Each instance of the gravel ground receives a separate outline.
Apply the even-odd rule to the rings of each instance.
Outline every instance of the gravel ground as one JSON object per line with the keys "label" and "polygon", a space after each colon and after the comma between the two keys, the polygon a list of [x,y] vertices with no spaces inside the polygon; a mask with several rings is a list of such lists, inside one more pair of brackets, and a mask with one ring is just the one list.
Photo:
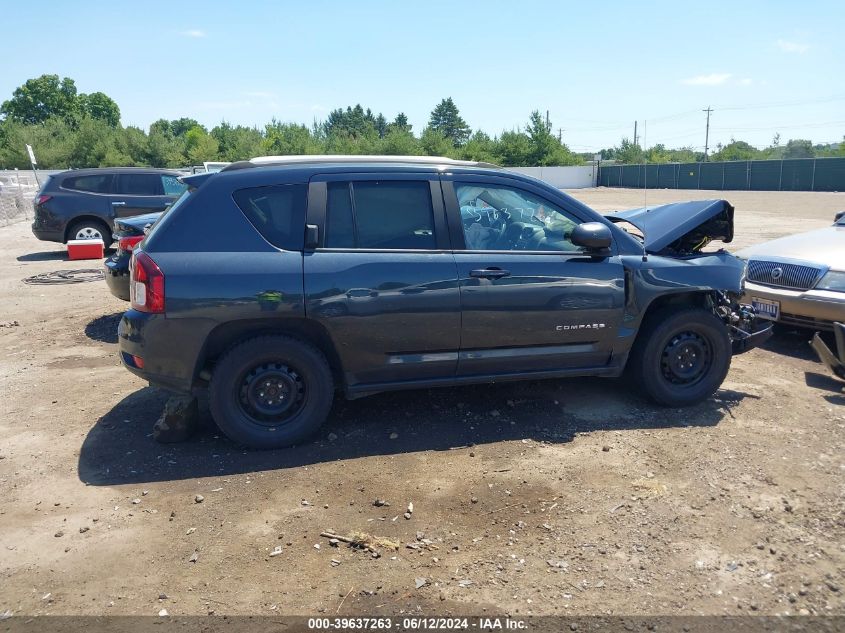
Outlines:
{"label": "gravel ground", "polygon": [[[683,410],[654,408],[615,380],[575,379],[384,394],[350,402],[338,400],[322,435],[306,446],[269,452],[248,452],[221,437],[207,417],[201,433],[186,443],[164,446],[151,440],[151,427],[166,396],[118,367],[115,328],[125,304],[110,296],[102,282],[67,285],[26,285],[23,278],[59,270],[99,266],[99,262],[66,262],[62,250],[34,239],[25,223],[0,228],[0,377],[3,387],[0,429],[0,613],[35,614],[250,614],[510,613],[515,614],[845,614],[845,473],[843,384],[829,377],[807,348],[808,333],[783,330],[764,347],[736,358],[724,387],[708,402]],[[845,206],[844,194],[730,192],[737,213],[737,247],[791,232],[824,226]],[[572,192],[600,210],[642,205],[642,191],[601,189]],[[682,199],[722,197],[720,192],[651,191],[648,204]],[[361,537],[381,554],[331,544],[323,531]]]}

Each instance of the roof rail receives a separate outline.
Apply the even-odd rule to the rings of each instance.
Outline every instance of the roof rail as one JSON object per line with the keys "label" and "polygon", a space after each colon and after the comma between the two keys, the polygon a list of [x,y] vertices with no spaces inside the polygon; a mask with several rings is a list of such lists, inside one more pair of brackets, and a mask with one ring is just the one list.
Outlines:
{"label": "roof rail", "polygon": [[226,166],[220,171],[230,171],[240,169],[265,166],[277,166],[316,163],[392,163],[459,166],[470,167],[501,168],[493,163],[458,160],[446,157],[430,156],[373,155],[280,155],[255,157],[247,161],[239,161]]}

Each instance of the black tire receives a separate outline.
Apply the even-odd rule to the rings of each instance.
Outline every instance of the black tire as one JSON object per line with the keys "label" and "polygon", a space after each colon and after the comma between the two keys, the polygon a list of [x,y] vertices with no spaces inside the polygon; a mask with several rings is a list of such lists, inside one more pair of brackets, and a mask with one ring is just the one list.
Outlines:
{"label": "black tire", "polygon": [[[109,247],[113,241],[112,232],[104,221],[91,219],[93,220],[84,220],[76,222],[69,228],[67,235],[67,241],[78,239],[96,239],[97,232],[103,241],[105,247]],[[81,234],[86,235],[90,237],[76,237]]]}
{"label": "black tire", "polygon": [[332,405],[334,390],[332,373],[324,355],[312,345],[288,336],[274,335],[253,338],[234,346],[217,362],[209,386],[209,407],[213,418],[219,427],[229,438],[252,448],[263,449],[279,448],[300,442],[316,432],[325,420]]}
{"label": "black tire", "polygon": [[704,308],[672,307],[660,310],[648,316],[640,330],[628,361],[626,371],[635,384],[653,401],[663,406],[680,407],[695,404],[708,398],[720,387],[729,370],[732,356],[732,348],[726,325],[716,316]]}

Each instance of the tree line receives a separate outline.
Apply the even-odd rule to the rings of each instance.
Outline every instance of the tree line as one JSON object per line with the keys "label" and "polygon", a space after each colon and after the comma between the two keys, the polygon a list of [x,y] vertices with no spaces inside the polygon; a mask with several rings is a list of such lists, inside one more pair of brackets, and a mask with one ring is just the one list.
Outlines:
{"label": "tree line", "polygon": [[[390,119],[358,104],[332,110],[325,119],[309,125],[273,120],[262,127],[237,125],[224,121],[210,129],[189,117],[172,120],[159,119],[150,125],[148,132],[137,126],[121,126],[119,104],[102,92],[78,93],[74,80],[49,74],[25,81],[0,108],[0,168],[29,168],[26,143],[34,148],[41,168],[56,169],[80,167],[133,166],[182,167],[209,161],[237,161],[261,155],[332,154],[434,155],[514,166],[578,165],[593,159],[593,155],[573,153],[552,130],[552,123],[537,110],[532,112],[523,126],[493,136],[469,126],[451,97],[443,99],[435,106],[424,129],[417,135],[403,112]],[[819,156],[826,152],[845,154],[845,143],[826,148],[801,140],[792,140],[781,147],[777,136],[771,147],[761,151],[740,140],[719,147],[709,160],[733,160],[763,157]],[[618,146],[601,151],[602,159],[628,163],[647,162],[680,162],[701,160],[704,155],[689,148],[668,149],[658,144],[646,150],[624,138]]]}
{"label": "tree line", "polygon": [[[782,144],[780,134],[776,134],[769,146],[759,149],[744,141],[732,139],[728,144],[717,143],[712,154],[707,155],[706,160],[717,162],[721,161],[814,158],[845,156],[845,137],[841,143],[814,144],[808,139],[791,139]],[[696,151],[691,148],[668,149],[661,143],[646,149],[632,142],[627,138],[623,138],[619,146],[601,150],[602,160],[611,160],[621,163],[630,164],[679,162],[684,163],[705,161],[704,151]]]}
{"label": "tree line", "polygon": [[236,161],[260,155],[309,154],[356,154],[435,155],[507,165],[574,165],[583,163],[582,157],[575,154],[551,132],[552,126],[538,111],[532,112],[523,128],[491,136],[480,130],[471,130],[451,98],[443,99],[432,111],[428,124],[419,135],[415,134],[405,114],[400,112],[390,122],[384,115],[358,105],[335,109],[325,119],[310,126],[273,120],[261,128],[236,125],[224,121],[210,130],[192,118],[154,121],[147,132],[136,126],[121,126],[119,106],[104,93],[78,94],[74,80],[56,75],[45,75],[24,82],[0,108],[0,167],[29,167],[25,144],[35,148],[40,168],[66,168],[100,166],[137,166],[180,167],[210,161]]}

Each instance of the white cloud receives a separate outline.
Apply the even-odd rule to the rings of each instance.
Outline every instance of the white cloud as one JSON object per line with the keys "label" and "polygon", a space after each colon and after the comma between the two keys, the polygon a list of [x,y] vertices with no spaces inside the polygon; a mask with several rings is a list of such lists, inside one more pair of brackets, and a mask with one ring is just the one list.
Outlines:
{"label": "white cloud", "polygon": [[244,95],[249,97],[269,99],[275,97],[275,94],[271,92],[261,91],[252,91],[250,92],[245,92]]}
{"label": "white cloud", "polygon": [[191,29],[180,32],[180,34],[186,37],[195,38],[201,38],[206,37],[205,31],[197,29]]}
{"label": "white cloud", "polygon": [[778,39],[777,41],[777,45],[783,52],[790,53],[795,53],[802,54],[809,50],[809,45],[801,43]]}
{"label": "white cloud", "polygon": [[330,109],[328,107],[318,104],[316,104],[311,106],[310,110],[313,112],[318,113],[322,113],[329,112]]}
{"label": "white cloud", "polygon": [[688,85],[702,85],[711,86],[724,84],[732,77],[732,73],[713,73],[705,75],[700,75],[684,79],[681,83]]}
{"label": "white cloud", "polygon": [[753,84],[753,80],[750,78],[744,78],[737,81],[737,84],[743,86],[748,86]]}

